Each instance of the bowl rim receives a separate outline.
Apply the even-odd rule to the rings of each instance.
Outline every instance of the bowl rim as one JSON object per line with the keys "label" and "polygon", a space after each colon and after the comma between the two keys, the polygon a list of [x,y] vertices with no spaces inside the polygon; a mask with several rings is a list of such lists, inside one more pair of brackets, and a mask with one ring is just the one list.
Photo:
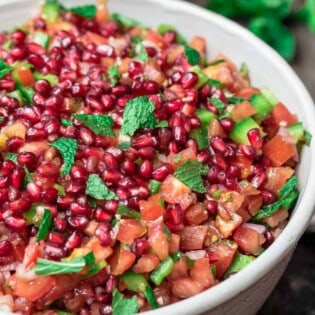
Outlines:
{"label": "bowl rim", "polygon": [[[315,176],[309,176],[315,172],[315,161],[310,160],[309,171],[305,186],[300,195],[299,202],[295,208],[295,212],[300,215],[295,215],[294,220],[290,220],[284,230],[273,244],[262,255],[243,270],[224,281],[194,296],[163,307],[158,309],[145,312],[142,314],[149,315],[168,315],[177,314],[188,315],[196,313],[200,314],[208,310],[216,308],[244,291],[257,282],[281,261],[297,243],[304,231],[305,231],[312,216],[315,203],[314,191],[315,189]],[[310,133],[315,135],[315,125],[312,121],[315,117],[315,109],[313,101],[310,95],[298,76],[284,59],[268,45],[237,23],[194,4],[179,0],[141,0],[169,9],[176,10],[177,13],[184,12],[209,21],[226,30],[250,42],[258,48],[268,59],[273,61],[278,71],[285,75],[287,82],[296,87],[297,93],[299,97],[303,102],[303,108],[308,115],[304,120],[307,124],[307,128]],[[315,144],[313,140],[309,148],[311,156],[315,156]],[[251,273],[251,277],[247,276]]]}

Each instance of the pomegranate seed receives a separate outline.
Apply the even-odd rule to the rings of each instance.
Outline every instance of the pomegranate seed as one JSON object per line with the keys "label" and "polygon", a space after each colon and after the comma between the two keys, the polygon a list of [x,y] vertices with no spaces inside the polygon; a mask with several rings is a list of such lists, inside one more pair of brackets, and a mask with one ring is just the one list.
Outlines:
{"label": "pomegranate seed", "polygon": [[134,162],[127,160],[125,160],[121,165],[121,167],[125,174],[129,175],[133,175],[136,173],[137,167],[136,169],[136,164]]}
{"label": "pomegranate seed", "polygon": [[10,241],[6,239],[0,241],[0,257],[6,257],[11,255],[13,248],[13,247]]}
{"label": "pomegranate seed", "polygon": [[18,189],[13,186],[9,186],[8,191],[8,199],[9,201],[13,201],[20,197],[21,193]]}
{"label": "pomegranate seed", "polygon": [[144,134],[134,139],[132,145],[135,149],[139,149],[145,147],[153,147],[157,145],[158,143],[157,138],[148,134]]}
{"label": "pomegranate seed", "polygon": [[20,189],[22,186],[24,181],[25,173],[24,169],[22,168],[16,168],[12,173],[11,177],[11,181],[12,185],[18,189]]}
{"label": "pomegranate seed", "polygon": [[183,76],[183,73],[179,72],[180,71],[175,71],[169,78],[169,83],[170,85],[175,83],[179,83]]}
{"label": "pomegranate seed", "polygon": [[18,232],[23,230],[26,228],[27,224],[25,219],[23,218],[10,216],[6,218],[5,217],[4,223],[5,225],[9,230]]}
{"label": "pomegranate seed", "polygon": [[106,152],[103,156],[103,158],[102,158],[107,168],[114,169],[114,170],[118,170],[118,163],[115,158],[112,154]]}
{"label": "pomegranate seed", "polygon": [[227,164],[225,160],[218,154],[215,154],[210,157],[210,165],[215,165],[224,170],[228,169],[227,168]]}
{"label": "pomegranate seed", "polygon": [[217,213],[218,209],[218,205],[217,201],[213,200],[205,200],[204,203],[209,214],[215,216]]}
{"label": "pomegranate seed", "polygon": [[144,178],[148,178],[146,179],[150,178],[150,177],[152,173],[153,168],[151,162],[148,160],[144,160],[141,164],[139,170],[139,174]]}
{"label": "pomegranate seed", "polygon": [[64,99],[60,96],[56,95],[52,95],[54,96],[51,96],[45,100],[45,105],[46,107],[56,109],[61,107],[64,101]]}
{"label": "pomegranate seed", "polygon": [[26,49],[23,47],[14,47],[16,48],[12,48],[10,52],[11,56],[15,59],[13,60],[21,60],[25,58],[27,53]]}
{"label": "pomegranate seed", "polygon": [[167,148],[170,142],[172,136],[171,131],[167,128],[160,128],[159,131],[159,135],[158,133],[159,139],[159,144],[161,148]]}
{"label": "pomegranate seed", "polygon": [[28,52],[32,54],[44,55],[45,53],[45,48],[42,46],[38,44],[33,42],[34,43],[29,43],[27,47],[28,48]]}
{"label": "pomegranate seed", "polygon": [[135,241],[135,245],[134,246],[136,255],[139,257],[143,255],[150,247],[149,242],[147,240],[141,239],[139,239]]}
{"label": "pomegranate seed", "polygon": [[175,100],[171,100],[165,103],[165,108],[169,113],[173,113],[177,111],[182,107],[184,103],[180,100],[178,99],[173,99]]}
{"label": "pomegranate seed", "polygon": [[43,80],[43,79],[35,82],[34,88],[35,92],[39,93],[45,96],[48,96],[51,90],[51,88],[50,84],[47,80]]}
{"label": "pomegranate seed", "polygon": [[26,190],[31,198],[32,201],[35,202],[40,200],[41,196],[41,191],[39,187],[34,183],[29,183],[27,186]]}
{"label": "pomegranate seed", "polygon": [[68,218],[68,223],[72,228],[77,230],[82,231],[86,228],[89,222],[89,220],[86,216],[80,215],[76,215],[78,216],[73,216]]}
{"label": "pomegranate seed", "polygon": [[119,171],[115,170],[105,169],[101,175],[103,180],[107,182],[114,183],[118,183],[121,177],[121,173]]}
{"label": "pomegranate seed", "polygon": [[40,165],[37,170],[38,174],[45,177],[52,178],[57,177],[59,174],[59,170],[53,163],[49,162],[48,163]]}
{"label": "pomegranate seed", "polygon": [[77,231],[75,231],[71,233],[66,241],[65,246],[65,248],[69,251],[74,250],[72,249],[76,248],[80,247],[80,245],[83,239],[83,237],[81,233]]}
{"label": "pomegranate seed", "polygon": [[264,205],[265,204],[267,205],[272,203],[276,201],[277,198],[276,198],[275,194],[268,190],[262,190],[261,193],[264,201]]}
{"label": "pomegranate seed", "polygon": [[141,73],[142,71],[142,65],[141,63],[136,61],[133,61],[129,63],[128,68],[128,72],[130,77],[133,77]]}
{"label": "pomegranate seed", "polygon": [[113,98],[109,95],[102,95],[101,100],[103,107],[105,111],[109,111],[113,109],[115,105]]}
{"label": "pomegranate seed", "polygon": [[112,220],[113,214],[108,213],[106,210],[99,207],[94,210],[93,215],[94,219],[98,221],[99,222],[104,222],[108,223]]}
{"label": "pomegranate seed", "polygon": [[186,72],[181,79],[180,84],[181,82],[182,87],[185,89],[192,87],[198,82],[199,78],[197,74],[193,72]]}
{"label": "pomegranate seed", "polygon": [[156,157],[156,153],[157,153],[155,149],[151,147],[142,147],[144,148],[140,148],[138,152],[140,157],[144,159],[150,159],[150,160],[155,158]]}
{"label": "pomegranate seed", "polygon": [[226,176],[224,183],[225,187],[231,190],[236,190],[237,188],[238,181],[237,180],[235,177],[232,177]]}
{"label": "pomegranate seed", "polygon": [[179,204],[177,203],[169,205],[168,205],[166,213],[166,221],[172,226],[176,226],[182,223],[183,219],[183,210]]}
{"label": "pomegranate seed", "polygon": [[62,258],[66,256],[66,254],[65,250],[57,245],[58,244],[48,243],[46,242],[44,245],[44,253],[51,258],[56,258],[54,259]]}
{"label": "pomegranate seed", "polygon": [[14,43],[20,45],[18,44],[23,44],[26,38],[26,33],[23,31],[19,29],[15,31],[10,35],[11,40],[14,42]]}
{"label": "pomegranate seed", "polygon": [[251,145],[255,148],[261,148],[262,146],[262,138],[260,132],[258,128],[254,128],[250,130],[249,130],[247,134],[247,136]]}
{"label": "pomegranate seed", "polygon": [[154,170],[152,174],[152,178],[159,181],[164,181],[164,180],[168,175],[172,173],[173,170],[171,165],[167,163],[164,164],[155,170]]}
{"label": "pomegranate seed", "polygon": [[251,180],[251,182],[255,188],[259,188],[262,185],[266,178],[266,174],[262,172],[261,173],[254,176]]}
{"label": "pomegranate seed", "polygon": [[210,152],[207,150],[202,150],[198,153],[197,158],[197,160],[202,163],[205,164],[207,164],[209,162],[210,158]]}
{"label": "pomegranate seed", "polygon": [[218,166],[211,166],[209,170],[207,175],[207,179],[209,183],[214,184],[212,183],[217,183],[218,177],[218,173],[219,175],[220,170]]}
{"label": "pomegranate seed", "polygon": [[10,92],[14,90],[15,86],[15,82],[11,79],[1,79],[0,82],[0,90],[7,90],[5,91]]}
{"label": "pomegranate seed", "polygon": [[7,201],[8,197],[8,193],[7,189],[0,189],[0,204],[2,204]]}
{"label": "pomegranate seed", "polygon": [[23,139],[19,137],[11,137],[6,141],[7,149],[10,152],[16,152],[24,143]]}
{"label": "pomegranate seed", "polygon": [[104,205],[105,210],[113,214],[116,212],[118,205],[118,201],[114,200],[109,200],[111,201],[106,201],[106,203]]}
{"label": "pomegranate seed", "polygon": [[0,175],[0,189],[7,188],[9,186],[10,182],[9,177],[6,175]]}
{"label": "pomegranate seed", "polygon": [[87,181],[88,175],[87,171],[82,167],[74,166],[71,170],[71,171],[70,175],[72,180],[81,183],[85,183]]}
{"label": "pomegranate seed", "polygon": [[209,261],[209,263],[214,263],[218,261],[219,259],[218,255],[208,250],[206,251]]}
{"label": "pomegranate seed", "polygon": [[37,54],[32,54],[28,56],[28,60],[30,64],[31,63],[34,67],[38,69],[42,69],[45,65],[45,62],[41,55]]}
{"label": "pomegranate seed", "polygon": [[110,234],[110,227],[108,224],[104,223],[99,223],[94,233],[95,235],[99,240],[102,246],[107,246],[111,245],[112,241]]}
{"label": "pomegranate seed", "polygon": [[36,157],[33,153],[29,152],[22,152],[24,153],[19,153],[17,157],[17,161],[20,166],[24,167],[24,166],[28,168],[31,172],[34,168],[34,164],[36,167]]}
{"label": "pomegranate seed", "polygon": [[172,130],[172,134],[174,141],[180,144],[184,144],[186,141],[186,131],[184,127],[178,126],[174,126]]}
{"label": "pomegranate seed", "polygon": [[225,143],[223,139],[218,136],[214,136],[216,137],[211,138],[210,143],[213,149],[217,152],[221,153],[225,153],[227,149],[226,143]]}
{"label": "pomegranate seed", "polygon": [[234,165],[229,165],[228,169],[227,170],[227,174],[231,177],[235,177],[236,179],[240,179],[241,177],[241,170],[238,166]]}
{"label": "pomegranate seed", "polygon": [[245,156],[251,160],[253,160],[255,157],[255,153],[256,153],[254,148],[253,147],[249,145],[241,144],[239,147],[241,153]]}
{"label": "pomegranate seed", "polygon": [[67,194],[75,195],[84,193],[85,189],[85,184],[80,183],[76,183],[70,182],[72,183],[69,183],[65,190]]}
{"label": "pomegranate seed", "polygon": [[66,230],[67,226],[67,224],[65,220],[61,218],[55,218],[54,221],[54,225],[57,231],[62,232],[64,232]]}
{"label": "pomegranate seed", "polygon": [[224,131],[226,131],[228,134],[232,129],[234,124],[232,120],[229,118],[225,117],[221,119],[220,120],[220,124]]}
{"label": "pomegranate seed", "polygon": [[58,194],[58,190],[54,188],[49,188],[41,192],[41,197],[43,201],[43,202],[48,203],[52,203],[56,201]]}

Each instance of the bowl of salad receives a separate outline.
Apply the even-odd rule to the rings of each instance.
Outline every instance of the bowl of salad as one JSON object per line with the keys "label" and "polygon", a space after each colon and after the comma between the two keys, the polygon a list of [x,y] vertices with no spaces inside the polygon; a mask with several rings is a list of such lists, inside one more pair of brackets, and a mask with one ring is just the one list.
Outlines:
{"label": "bowl of salad", "polygon": [[97,1],[13,1],[1,1],[0,69],[0,314],[86,315],[177,314],[255,314],[271,292],[287,265],[298,241],[311,219],[314,203],[314,145],[310,138],[315,132],[313,103],[304,86],[291,69],[273,50],[235,23],[190,4],[175,0]]}

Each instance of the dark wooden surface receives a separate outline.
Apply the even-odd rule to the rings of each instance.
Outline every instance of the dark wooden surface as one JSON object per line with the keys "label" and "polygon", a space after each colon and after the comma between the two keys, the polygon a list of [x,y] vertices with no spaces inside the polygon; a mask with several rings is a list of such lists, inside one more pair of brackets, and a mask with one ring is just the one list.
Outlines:
{"label": "dark wooden surface", "polygon": [[[291,261],[287,269],[279,283],[257,315],[315,315],[315,233],[306,233],[302,238],[299,243]],[[297,53],[294,60],[291,64],[294,69],[305,85],[315,101],[315,34],[313,34],[303,25],[291,25],[297,39]],[[208,0],[189,0],[199,5],[204,5]],[[224,2],[230,0],[221,0],[224,6]]]}

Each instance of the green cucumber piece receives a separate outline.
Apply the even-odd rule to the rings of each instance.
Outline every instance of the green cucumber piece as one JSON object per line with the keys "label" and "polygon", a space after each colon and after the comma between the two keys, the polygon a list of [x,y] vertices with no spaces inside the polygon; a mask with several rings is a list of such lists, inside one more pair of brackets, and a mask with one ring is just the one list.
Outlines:
{"label": "green cucumber piece", "polygon": [[205,108],[200,108],[196,110],[196,115],[199,119],[201,123],[201,126],[208,127],[212,119],[216,118],[216,115]]}
{"label": "green cucumber piece", "polygon": [[238,272],[244,268],[255,259],[255,257],[241,254],[237,252],[231,264],[228,269],[225,273],[224,275],[224,279],[226,279],[230,274]]}
{"label": "green cucumber piece", "polygon": [[302,122],[298,122],[296,123],[291,125],[287,127],[286,128],[291,135],[298,141],[303,141],[304,139],[304,129],[303,124]]}
{"label": "green cucumber piece", "polygon": [[201,127],[197,129],[193,129],[189,134],[189,135],[191,138],[196,140],[198,145],[198,149],[201,150],[206,148],[209,146],[208,137],[208,132],[207,128],[203,127]]}
{"label": "green cucumber piece", "polygon": [[50,40],[50,36],[48,34],[41,32],[38,31],[34,33],[33,42],[38,44],[45,48],[47,48]]}
{"label": "green cucumber piece", "polygon": [[265,87],[261,88],[260,90],[262,94],[268,101],[272,106],[276,106],[274,105],[278,104],[279,100],[278,99],[273,92],[269,89]]}
{"label": "green cucumber piece", "polygon": [[229,135],[230,138],[234,141],[241,144],[250,144],[247,134],[249,130],[256,128],[258,128],[262,137],[266,134],[263,132],[261,128],[258,124],[253,118],[249,117],[248,117],[236,123],[233,127]]}
{"label": "green cucumber piece", "polygon": [[46,2],[42,7],[42,13],[43,15],[46,20],[52,23],[56,22],[59,18],[59,5],[57,1],[55,2]]}
{"label": "green cucumber piece", "polygon": [[258,112],[253,116],[255,120],[261,120],[266,118],[272,110],[273,109],[273,105],[269,103],[269,101],[262,95],[258,94],[254,94],[250,99],[249,101],[256,110]]}
{"label": "green cucumber piece", "polygon": [[152,178],[149,182],[149,188],[151,195],[152,195],[158,192],[161,186],[161,182],[153,179]]}
{"label": "green cucumber piece", "polygon": [[18,100],[19,103],[22,107],[24,104],[24,100],[22,94],[20,90],[15,90],[13,91],[9,93],[8,92],[8,96],[9,96]]}
{"label": "green cucumber piece", "polygon": [[208,82],[209,79],[205,73],[203,73],[203,72],[198,65],[197,65],[190,67],[190,71],[196,73],[198,75],[199,79],[195,87],[198,89]]}
{"label": "green cucumber piece", "polygon": [[58,76],[53,74],[49,74],[45,75],[40,72],[36,71],[33,74],[36,81],[39,80],[47,80],[53,88],[58,82]]}

